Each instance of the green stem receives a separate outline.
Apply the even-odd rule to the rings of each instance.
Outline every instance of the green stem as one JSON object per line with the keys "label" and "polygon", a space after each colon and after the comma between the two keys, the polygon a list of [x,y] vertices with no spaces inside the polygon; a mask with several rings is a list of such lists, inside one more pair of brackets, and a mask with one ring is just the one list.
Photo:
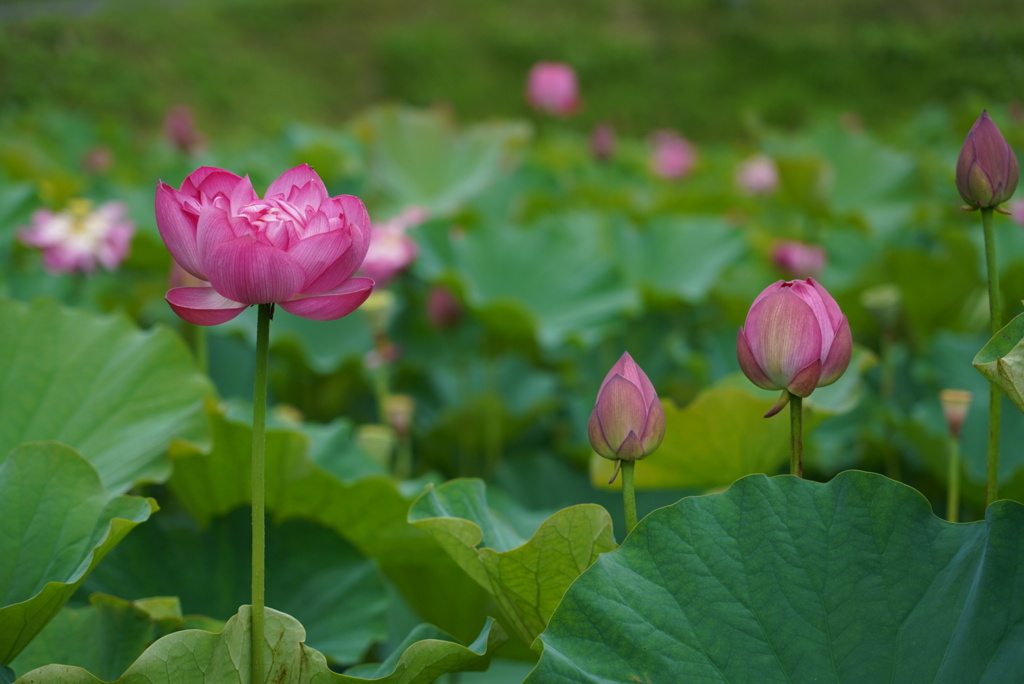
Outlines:
{"label": "green stem", "polygon": [[637,523],[637,514],[635,498],[634,473],[635,461],[627,460],[620,460],[621,468],[623,492],[623,498],[627,535],[633,530]]}
{"label": "green stem", "polygon": [[274,304],[261,304],[258,308],[258,318],[254,391],[252,457],[252,588],[251,643],[251,683],[258,684],[264,682],[264,615],[265,599],[264,595],[265,577],[265,426],[267,395],[267,375],[269,352],[269,329]]}
{"label": "green stem", "polygon": [[791,395],[790,400],[791,436],[791,451],[790,474],[803,478],[803,473],[802,455],[803,451],[802,430],[802,397]]}
{"label": "green stem", "polygon": [[949,479],[947,506],[947,519],[951,522],[959,522],[959,514],[960,468],[960,453],[959,444],[957,439],[951,439],[948,468],[948,481]]}
{"label": "green stem", "polygon": [[[982,208],[981,213],[984,236],[988,281],[990,317],[990,331],[993,338],[1002,327],[1001,318],[1002,309],[997,270],[995,239],[992,224],[993,208]],[[988,451],[987,456],[987,473],[986,506],[997,499],[999,462],[1000,422],[1001,405],[1000,392],[993,383],[990,388]]]}

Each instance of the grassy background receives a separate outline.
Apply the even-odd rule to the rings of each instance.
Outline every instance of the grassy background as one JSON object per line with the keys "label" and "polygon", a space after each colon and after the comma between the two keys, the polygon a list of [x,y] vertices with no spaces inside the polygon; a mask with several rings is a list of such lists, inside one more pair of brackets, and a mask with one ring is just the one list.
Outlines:
{"label": "grassy background", "polygon": [[391,101],[420,105],[447,103],[465,120],[524,115],[523,84],[528,67],[540,59],[566,60],[579,71],[586,108],[571,124],[582,129],[605,119],[628,133],[642,134],[655,127],[674,127],[696,139],[729,139],[761,121],[777,127],[801,124],[812,114],[854,111],[874,128],[885,128],[934,103],[964,110],[968,126],[981,107],[1010,104],[1024,92],[1024,4],[1017,0],[791,0],[519,0],[515,2],[375,0],[87,0],[79,2],[0,0],[0,113],[32,114],[37,107],[58,106],[112,126],[153,133],[171,104],[186,103],[195,108],[200,127],[214,136],[244,137],[272,130],[287,120],[338,123],[370,104]]}

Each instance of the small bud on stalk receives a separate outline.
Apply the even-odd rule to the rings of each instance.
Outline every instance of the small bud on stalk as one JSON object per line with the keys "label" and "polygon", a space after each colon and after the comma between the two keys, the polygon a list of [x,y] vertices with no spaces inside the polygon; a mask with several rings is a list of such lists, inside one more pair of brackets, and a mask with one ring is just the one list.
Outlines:
{"label": "small bud on stalk", "polygon": [[968,133],[957,160],[955,180],[958,191],[971,210],[976,209],[994,208],[1006,201],[1013,195],[1018,183],[1019,175],[1018,162],[1014,153],[987,112],[983,111]]}

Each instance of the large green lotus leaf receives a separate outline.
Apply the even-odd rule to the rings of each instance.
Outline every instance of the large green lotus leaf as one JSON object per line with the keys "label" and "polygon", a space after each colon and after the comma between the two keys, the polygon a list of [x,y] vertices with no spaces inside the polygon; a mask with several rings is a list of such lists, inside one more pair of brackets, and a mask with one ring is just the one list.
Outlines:
{"label": "large green lotus leaf", "polygon": [[974,367],[1011,400],[1020,411],[1024,412],[1024,314],[1020,314],[1000,330],[976,355],[973,362]]}
{"label": "large green lotus leaf", "polygon": [[[279,522],[295,518],[314,521],[329,528],[351,542],[364,555],[375,560],[422,617],[463,639],[472,639],[485,619],[485,592],[466,581],[463,573],[431,536],[407,522],[407,514],[413,497],[403,493],[390,477],[371,476],[352,481],[344,481],[308,457],[309,439],[295,430],[275,429],[266,432],[266,509]],[[202,525],[249,502],[252,430],[249,425],[228,420],[218,408],[210,406],[210,417],[213,445],[210,451],[180,441],[170,448],[175,469],[168,485],[187,511]]]}
{"label": "large green lotus leaf", "polygon": [[201,399],[213,392],[208,380],[198,371],[186,346],[167,328],[141,332],[125,318],[63,308],[52,300],[37,300],[30,305],[9,301],[0,302],[0,318],[4,320],[0,335],[0,401],[5,417],[0,423],[0,461],[18,443],[51,439],[74,447],[93,464],[108,492],[123,493],[134,483],[142,480],[161,481],[170,474],[166,448],[174,438],[203,440],[206,428]]}
{"label": "large green lotus leaf", "polygon": [[[292,520],[267,527],[266,552],[266,603],[299,619],[308,633],[308,643],[334,662],[348,665],[359,661],[372,644],[387,637],[387,593],[383,577],[374,562],[364,558],[333,531],[305,520]],[[248,507],[214,520],[201,531],[187,516],[162,515],[124,542],[86,582],[83,589],[111,593],[130,599],[173,594],[180,599],[184,611],[226,620],[251,597],[251,515]]]}
{"label": "large green lotus leaf", "polygon": [[657,219],[641,230],[626,226],[621,229],[619,235],[622,242],[623,252],[618,258],[630,281],[657,293],[673,295],[689,302],[700,302],[704,299],[724,269],[737,261],[747,249],[741,232],[719,217],[694,216]]}
{"label": "large green lotus leaf", "polygon": [[[470,648],[446,639],[446,634],[433,632],[425,639],[412,644],[398,660],[393,670],[373,680],[333,673],[329,668],[324,656],[304,643],[305,631],[299,622],[287,614],[267,609],[265,621],[265,681],[310,684],[355,684],[371,681],[383,684],[428,684],[444,673],[486,668],[493,652],[505,639],[499,627],[489,622]],[[251,643],[249,606],[242,606],[219,633],[196,629],[175,632],[156,641],[113,684],[235,684],[248,681]],[[17,684],[102,684],[100,680],[84,669],[62,665],[48,665],[26,673],[17,680]]]}
{"label": "large green lotus leaf", "polygon": [[453,268],[464,280],[466,299],[494,327],[506,326],[509,317],[521,319],[545,346],[556,346],[570,338],[593,344],[605,332],[620,325],[622,316],[639,308],[639,298],[634,289],[626,285],[616,270],[615,261],[619,256],[612,244],[611,228],[602,217],[591,213],[565,213],[528,226],[504,225],[479,226],[452,243]]}
{"label": "large green lotus leaf", "polygon": [[57,663],[85,668],[105,680],[115,680],[157,638],[182,627],[185,623],[177,598],[151,598],[134,601],[103,594],[95,594],[89,597],[89,605],[81,608],[64,608],[37,636],[11,664],[15,671],[24,672],[49,664]]}
{"label": "large green lotus leaf", "polygon": [[601,554],[616,547],[613,536],[612,521],[606,510],[594,504],[577,505],[559,511],[544,521],[528,541],[520,538],[511,525],[502,519],[487,505],[485,485],[481,480],[457,479],[427,490],[413,505],[409,513],[410,521],[433,535],[464,571],[493,596],[516,632],[526,644],[531,644],[544,628],[568,586]]}
{"label": "large green lotus leaf", "polygon": [[[692,402],[681,408],[668,398],[661,401],[666,413],[666,433],[660,448],[635,466],[635,481],[637,488],[689,488],[708,489],[725,487],[742,476],[757,472],[773,474],[788,463],[790,428],[787,409],[769,420],[762,417],[774,405],[775,397],[758,396],[747,389],[725,385],[712,387],[700,393]],[[614,461],[593,454],[590,463],[591,480],[595,486],[607,487],[614,470]]]}
{"label": "large green lotus leaf", "polygon": [[111,496],[103,487],[95,470],[83,457],[67,446],[54,443],[32,443],[17,447],[0,466],[0,663],[9,663],[60,609],[91,571],[130,530],[147,519],[156,508],[155,502],[141,497]]}
{"label": "large green lotus leaf", "polygon": [[1017,682],[1024,667],[1021,627],[1024,615],[1024,505],[1005,501],[992,504],[984,521],[952,525],[935,517],[927,500],[911,488],[875,474],[847,470],[825,485],[788,476],[743,478],[722,494],[688,498],[646,516],[618,550],[604,555],[572,585],[541,638],[545,651],[527,682],[806,682]]}
{"label": "large green lotus leaf", "polygon": [[525,142],[530,132],[524,125],[510,123],[477,125],[458,132],[449,117],[436,110],[419,111],[405,108],[379,108],[356,124],[359,132],[370,139],[372,180],[399,206],[423,206],[435,214],[445,214],[457,209],[491,183],[506,169],[513,150]]}

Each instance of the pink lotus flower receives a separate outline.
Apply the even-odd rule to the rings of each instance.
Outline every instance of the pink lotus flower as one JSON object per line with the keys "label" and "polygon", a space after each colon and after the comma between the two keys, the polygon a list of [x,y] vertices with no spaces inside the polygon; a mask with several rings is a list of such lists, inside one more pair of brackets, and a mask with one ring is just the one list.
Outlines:
{"label": "pink lotus flower", "polygon": [[93,272],[98,264],[108,270],[115,270],[126,257],[135,226],[126,218],[126,206],[119,202],[106,202],[93,210],[90,200],[77,199],[71,201],[67,210],[56,213],[45,209],[40,209],[33,214],[31,226],[19,230],[19,238],[22,243],[42,250],[44,267],[52,273]]}
{"label": "pink lotus flower", "polygon": [[958,191],[970,208],[992,208],[1006,201],[1013,195],[1019,181],[1019,169],[1016,157],[991,118],[984,110],[968,133],[957,160],[955,180]]}
{"label": "pink lotus flower", "polygon": [[660,130],[652,134],[651,141],[653,147],[651,161],[652,171],[658,176],[669,180],[683,178],[691,172],[696,162],[697,155],[694,145],[674,131],[666,130]]}
{"label": "pink lotus flower", "polygon": [[250,305],[276,303],[289,313],[313,320],[333,320],[351,313],[367,299],[373,287],[372,279],[351,277],[360,266],[369,244],[370,219],[361,200],[347,195],[329,197],[321,178],[306,164],[288,170],[271,184],[262,200],[256,193],[249,180],[219,168],[201,167],[187,177],[179,190],[159,181],[154,202],[158,229],[173,258],[191,275],[209,282],[209,286],[171,288],[165,297],[177,315],[196,325],[215,325],[232,319]]}
{"label": "pink lotus flower", "polygon": [[[802,281],[778,281],[762,291],[754,301],[738,334],[737,343],[737,357],[742,371],[758,387],[771,390],[783,389],[798,397],[807,397],[816,388],[834,383],[847,368],[852,354],[852,337],[848,321],[831,295],[812,278]],[[783,407],[783,402],[776,405],[766,418]]]}
{"label": "pink lotus flower", "polygon": [[776,267],[787,273],[790,277],[797,278],[818,277],[826,264],[826,254],[824,248],[820,246],[808,245],[798,241],[783,241],[776,244],[772,251],[772,260]]}
{"label": "pink lotus flower", "polygon": [[602,383],[588,425],[588,434],[592,446],[599,455],[607,459],[633,461],[642,459],[657,449],[663,439],[666,423],[664,410],[648,377],[626,351],[608,373]]}
{"label": "pink lotus flower", "polygon": [[737,170],[735,181],[740,190],[747,194],[756,195],[769,194],[777,189],[779,182],[779,174],[777,166],[772,158],[764,154],[753,156],[742,162]]}
{"label": "pink lotus flower", "polygon": [[418,245],[408,234],[408,230],[426,220],[428,211],[421,207],[413,207],[403,212],[383,224],[376,224],[371,227],[369,248],[362,264],[360,273],[373,279],[380,287],[389,282],[415,260],[418,253]]}
{"label": "pink lotus flower", "polygon": [[566,116],[575,112],[579,106],[577,77],[571,66],[557,62],[539,62],[533,66],[528,75],[526,97],[531,106],[541,111],[560,116]]}

